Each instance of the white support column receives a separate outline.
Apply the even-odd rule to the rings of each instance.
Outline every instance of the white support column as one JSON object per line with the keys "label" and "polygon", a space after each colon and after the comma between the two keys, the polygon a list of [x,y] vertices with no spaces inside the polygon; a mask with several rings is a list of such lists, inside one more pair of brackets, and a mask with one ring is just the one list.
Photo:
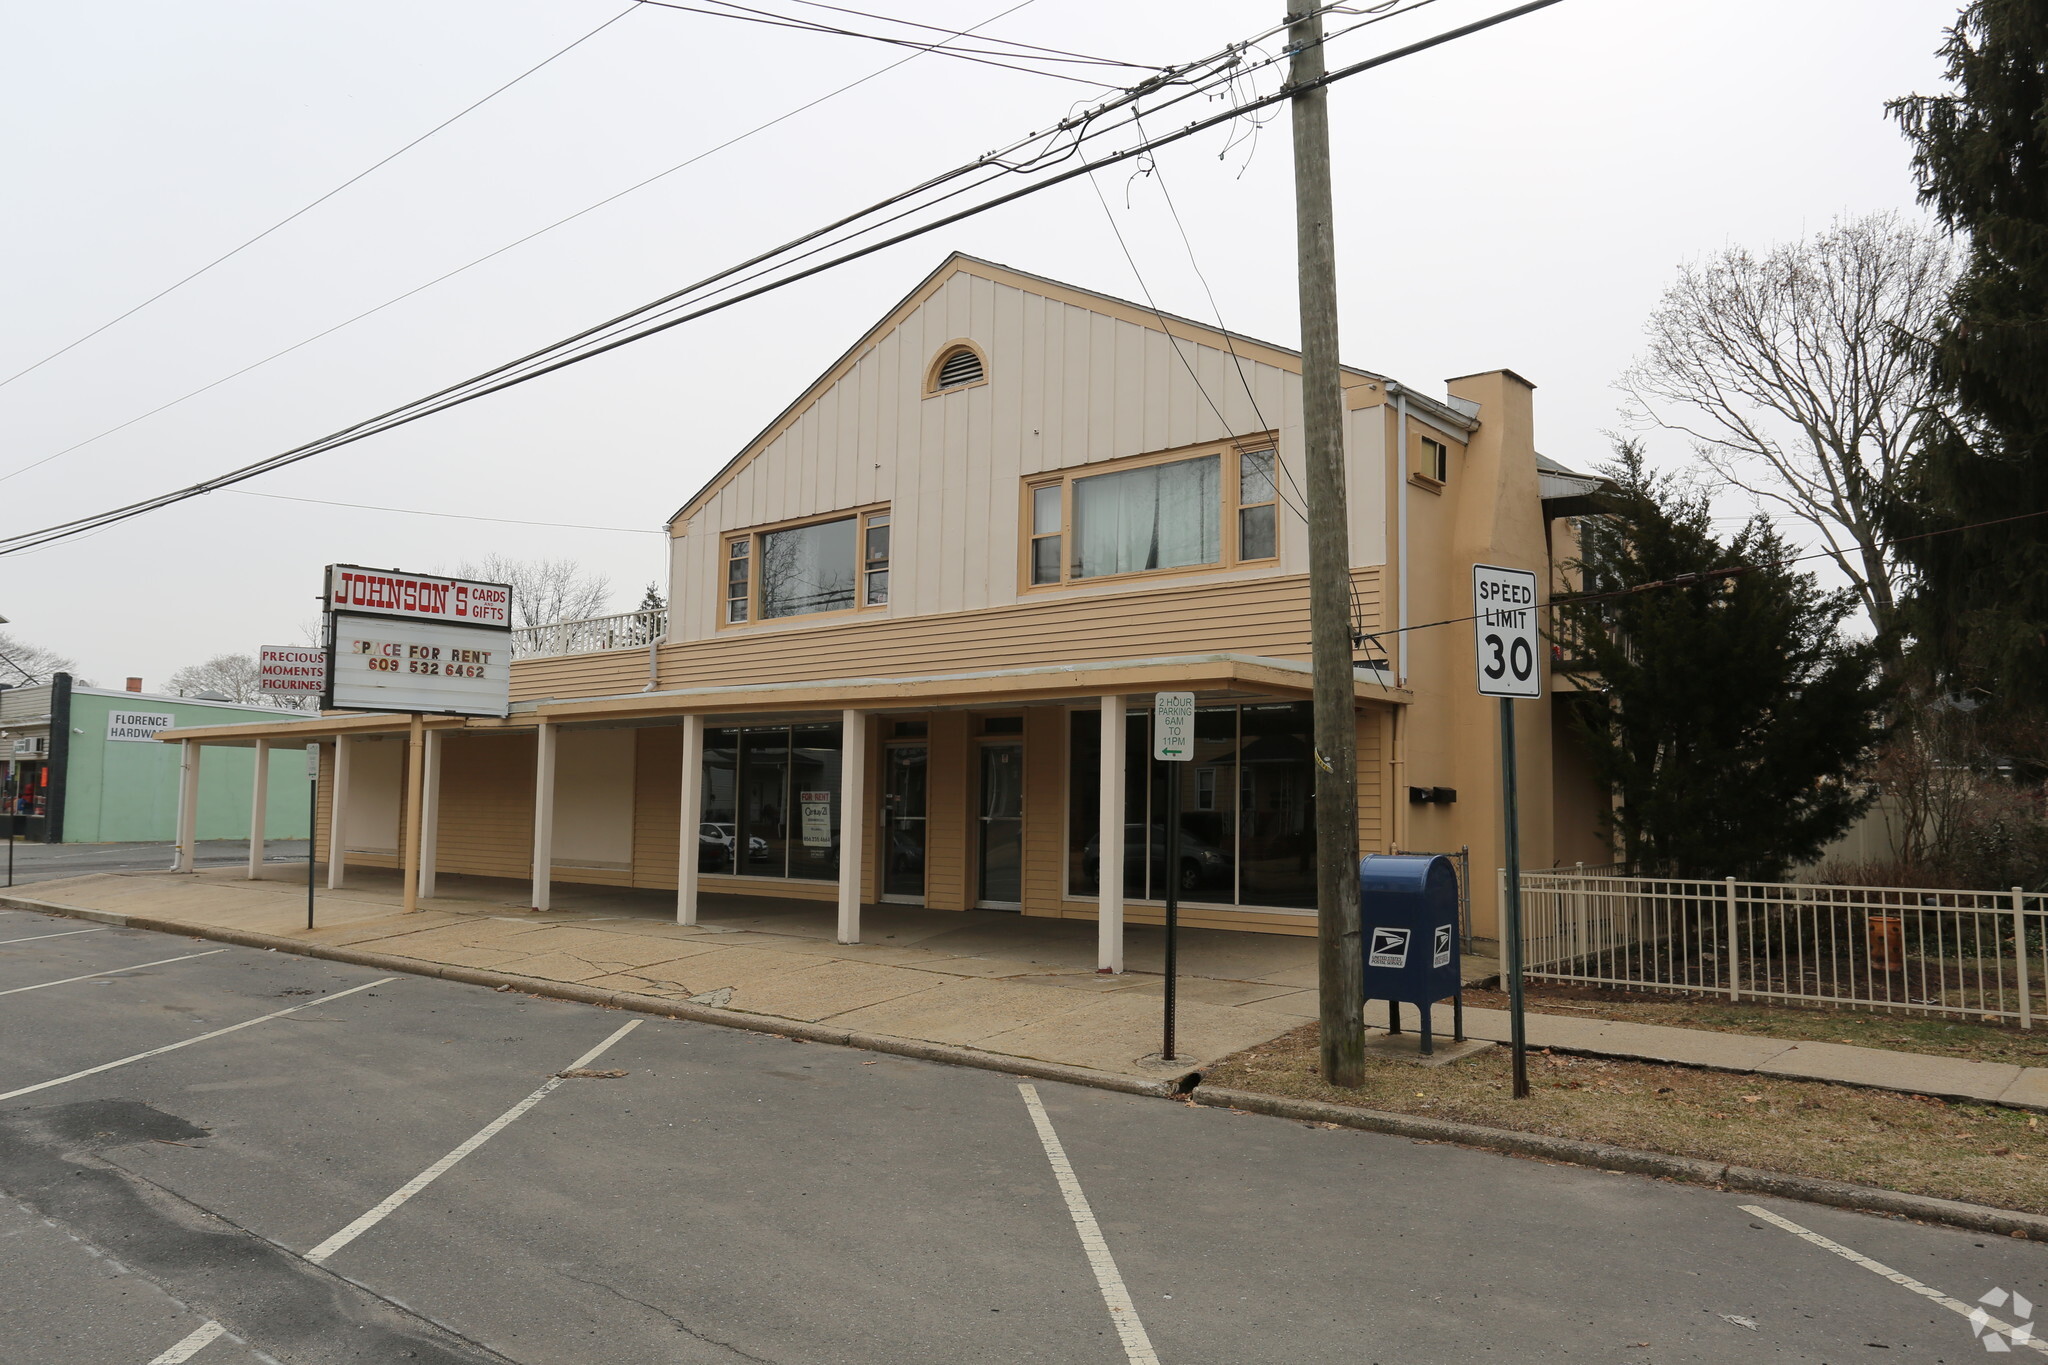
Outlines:
{"label": "white support column", "polygon": [[189,873],[196,872],[196,852],[201,746],[194,740],[183,740],[180,746],[180,776],[175,871]]}
{"label": "white support column", "polygon": [[264,857],[266,838],[266,824],[270,751],[269,741],[259,739],[255,743],[255,754],[252,785],[252,804],[250,821],[247,877],[252,880],[260,878]]}
{"label": "white support column", "polygon": [[866,714],[849,708],[843,712],[840,786],[838,904],[837,942],[849,945],[860,942],[861,890],[865,818],[864,782],[867,764]]}
{"label": "white support column", "polygon": [[681,760],[678,883],[676,922],[681,925],[694,925],[698,923],[701,850],[700,844],[703,798],[704,717],[700,715],[689,715],[683,718]]}
{"label": "white support column", "polygon": [[421,900],[431,899],[436,893],[436,870],[443,735],[440,731],[428,730],[425,737],[425,790],[421,814],[421,838],[417,896]]}
{"label": "white support column", "polygon": [[1098,972],[1120,974],[1124,971],[1124,892],[1126,776],[1125,770],[1126,720],[1125,704],[1122,696],[1104,696],[1101,700],[1101,755],[1099,788],[1098,875]]}
{"label": "white support column", "polygon": [[347,813],[349,797],[351,740],[345,735],[336,735],[334,743],[333,776],[331,786],[331,799],[327,885],[330,890],[342,888],[345,871],[347,837]]}
{"label": "white support column", "polygon": [[542,721],[537,727],[531,906],[536,912],[550,909],[556,766],[556,726]]}

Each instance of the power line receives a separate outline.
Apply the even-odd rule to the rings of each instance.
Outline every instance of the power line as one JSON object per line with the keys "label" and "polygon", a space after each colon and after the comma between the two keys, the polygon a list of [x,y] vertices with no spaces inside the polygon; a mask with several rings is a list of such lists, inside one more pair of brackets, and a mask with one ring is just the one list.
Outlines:
{"label": "power line", "polygon": [[652,528],[632,528],[497,517],[400,508],[236,489],[225,489],[240,496],[253,497],[416,516],[467,520],[554,528],[655,535],[665,534],[660,530]]}
{"label": "power line", "polygon": [[37,683],[36,675],[31,673],[4,653],[0,653],[0,662],[4,662],[22,676],[30,686]]}
{"label": "power line", "polygon": [[0,381],[3,388],[139,312],[229,260],[406,153],[532,75],[634,11],[636,4],[629,7],[415,138],[232,249],[34,363]]}
{"label": "power line", "polygon": [[[676,164],[431,279],[385,301],[158,406],[0,476],[1,483],[95,443],[350,326],[610,204],[852,90],[926,54],[922,50],[899,59],[723,141]],[[1021,0],[969,29],[968,33],[1023,9],[1035,0]]]}
{"label": "power line", "polygon": [[[98,514],[0,540],[0,553],[9,553],[89,530],[195,497],[527,381],[758,296],[1110,164],[1190,136],[1238,116],[1240,109],[1188,123],[1184,128],[924,224],[725,299],[599,343],[589,338],[673,303],[675,310],[691,306],[675,301],[905,199],[947,181],[992,165],[1017,171],[997,153],[936,176],[917,186],[609,321],[486,372],[319,439],[198,484]],[[1326,84],[1414,54],[1548,6],[1559,0],[1531,0],[1523,6],[1326,74],[1317,83]],[[1055,134],[1079,127],[1073,147],[1096,133],[1085,126],[1105,112],[1130,102],[1168,79],[1164,74],[1053,130]],[[1234,68],[1243,45],[1237,43],[1211,59],[1179,68],[1182,73],[1221,61]],[[1244,108],[1262,107],[1290,96],[1284,90]],[[1035,133],[1006,150],[1011,152],[1045,136]],[[1170,104],[1202,92],[1197,86],[1166,102]],[[580,343],[584,349],[555,359],[553,354]]]}
{"label": "power line", "polygon": [[[1113,59],[1090,57],[1086,54],[991,36],[985,40],[1001,43],[1009,47],[1045,53],[1088,61],[1100,65],[1110,65],[1145,70],[1164,70],[1156,64],[1134,63]],[[849,14],[859,17],[894,23],[907,27],[964,37],[966,31],[958,31],[902,19],[878,15],[859,10],[824,3],[820,0],[792,0],[807,7]]]}
{"label": "power line", "polygon": [[[0,554],[11,553],[107,525],[207,493],[523,383],[722,310],[1089,173],[1195,135],[1252,111],[1434,48],[1554,5],[1561,0],[1529,0],[1520,6],[1349,65],[1159,136],[951,213],[714,302],[679,301],[716,283],[953,179],[993,166],[1018,172],[995,153],[945,173],[870,207],[571,337],[319,439],[205,481],[121,507],[0,540]],[[1205,65],[1224,60],[1227,70],[1240,65],[1243,44],[1234,44],[1217,57],[1162,74],[1115,97],[1083,117],[1066,119],[1053,133],[1081,128],[1069,150],[1055,157],[1049,148],[1032,159],[1055,164],[1067,158],[1091,132],[1084,126],[1095,119]],[[686,312],[598,341],[596,335],[643,318],[657,308]],[[1167,103],[1201,94],[1203,87],[1191,87]],[[1046,136],[1035,133],[1012,147],[1012,152]],[[721,285],[718,294],[738,288],[740,282]],[[846,240],[873,230],[872,226],[854,230]]]}
{"label": "power line", "polygon": [[[639,4],[726,19],[794,29],[801,31],[858,38],[896,46],[909,47],[995,67],[1105,88],[1104,82],[1035,67],[1021,66],[980,54],[989,50],[946,48],[934,44],[838,27],[730,4],[731,12],[678,3],[674,0],[635,0]],[[1076,59],[1040,57],[1035,60],[1065,62]],[[1005,53],[1010,56],[1023,57],[1022,53]]]}
{"label": "power line", "polygon": [[[1088,181],[1103,210],[1119,246],[1132,271],[1147,306],[1158,321],[1177,358],[1228,438],[1236,439],[1238,435],[1229,419],[1225,417],[1183,349],[1180,340],[1173,332],[1165,316],[1156,303],[1147,283],[1095,177],[1090,174]],[[1306,523],[1306,512],[1282,495],[1279,500]],[[1273,462],[1278,467],[1282,462],[1276,449]],[[1269,430],[1263,424],[1263,417],[1260,413],[1261,430]],[[1278,496],[1282,492],[1276,482],[1275,491]]]}
{"label": "power line", "polygon": [[[573,343],[580,342],[592,336],[638,316],[646,314],[653,310],[711,285],[722,279],[740,272],[785,252],[798,245],[824,235],[859,220],[863,217],[870,216],[880,209],[914,196],[933,187],[944,183],[948,180],[979,170],[988,170],[993,167],[992,175],[1004,171],[1016,171],[1024,168],[1006,163],[1002,157],[1007,154],[1013,154],[1018,148],[1029,145],[1033,141],[1039,139],[1046,135],[1034,134],[996,153],[991,153],[967,165],[931,178],[920,184],[869,207],[835,221],[771,250],[722,271],[683,289],[672,293],[611,320],[594,328],[587,329],[583,332],[523,357],[518,360],[497,367],[479,376],[474,376],[470,379],[428,396],[424,399],[416,400],[412,404],[404,405],[363,423],[359,423],[352,427],[344,429],[318,441],[310,443],[303,447],[298,447],[286,452],[282,456],[272,457],[271,461],[260,462],[256,465],[246,467],[241,471],[235,471],[236,475],[252,477],[254,473],[267,472],[268,468],[281,467],[279,462],[288,463],[294,458],[299,457],[306,453],[310,453],[323,444],[334,441],[338,438],[351,435],[365,428],[382,429],[388,429],[388,427],[379,427],[375,425],[393,418],[405,411],[407,407],[415,407],[453,393],[468,385],[474,384],[488,378],[517,368],[546,355],[553,351],[559,350]],[[81,445],[87,444],[122,428],[117,426],[97,436],[76,444],[30,465],[17,470],[5,476],[0,476],[0,481],[47,462]],[[1056,133],[1075,126],[1080,126],[1083,130],[1076,135],[1076,144],[1097,133],[1088,130],[1089,118],[1070,119],[1053,131]],[[1023,0],[1020,4],[1011,7],[983,21],[983,24],[992,23],[1032,2],[1032,0]],[[160,411],[166,407],[173,406],[177,403],[217,385],[226,379],[215,381],[211,384],[203,387],[169,404],[162,405],[157,409],[151,411]],[[924,54],[920,52],[911,55],[862,79],[864,81],[891,69],[895,66],[899,66]],[[825,96],[807,105],[782,116],[786,118],[818,103],[832,96]],[[728,141],[720,146],[729,146],[759,130],[758,128]],[[0,538],[0,546],[22,538],[20,537]],[[949,198],[962,192],[967,188],[972,188],[971,184],[942,197]],[[279,356],[307,343],[301,342],[278,353]],[[861,83],[861,81],[856,81],[840,89],[843,91]],[[123,428],[141,419],[137,418],[121,424]],[[417,415],[427,415],[431,411],[439,411],[440,406],[423,412]],[[1113,107],[1124,100],[1120,99],[1111,101],[1108,107]],[[759,126],[764,128],[782,120],[778,119]],[[244,373],[257,366],[251,365],[236,373]],[[1184,69],[1193,69],[1205,63],[1195,63]],[[519,244],[515,242],[504,248],[499,248],[501,252]],[[712,153],[708,151],[691,160],[697,160]],[[359,318],[379,310],[372,309],[364,314],[357,315]],[[529,240],[540,233],[536,232],[521,240]],[[267,363],[267,359],[274,359],[275,355],[262,361],[256,362],[256,365]],[[448,274],[452,275],[470,267],[466,266]],[[645,184],[661,177],[657,176],[640,183]],[[330,332],[348,324],[344,323],[328,330]],[[636,186],[620,192],[620,194],[629,193]],[[1219,54],[1219,58],[1229,53],[1230,49],[1225,49],[1224,54]],[[745,277],[750,279],[760,277],[758,272],[755,276]],[[397,302],[393,300],[379,307],[388,307],[390,302]],[[212,491],[211,488],[201,488],[200,491]],[[1188,98],[1187,94],[1178,98]],[[439,278],[445,279],[449,276],[445,275]],[[318,339],[317,337],[308,339],[308,341]],[[224,378],[234,378],[234,374]],[[1218,58],[1207,59],[1212,62]],[[430,285],[438,281],[429,281]],[[418,288],[424,288],[429,286],[423,285]],[[714,147],[711,151],[720,150]],[[417,289],[408,292],[419,292]],[[579,212],[589,212],[588,209]],[[570,215],[571,218],[580,215]],[[683,165],[691,164],[686,161]],[[567,222],[568,218],[560,221]],[[670,172],[663,172],[664,176]],[[145,417],[152,414],[145,413]],[[601,204],[609,201],[600,201]],[[905,215],[898,214],[899,218]],[[488,259],[488,256],[479,259]],[[401,294],[400,298],[407,297]],[[544,228],[542,232],[550,229]],[[620,197],[616,194],[613,198]],[[883,222],[895,220],[891,219]]]}

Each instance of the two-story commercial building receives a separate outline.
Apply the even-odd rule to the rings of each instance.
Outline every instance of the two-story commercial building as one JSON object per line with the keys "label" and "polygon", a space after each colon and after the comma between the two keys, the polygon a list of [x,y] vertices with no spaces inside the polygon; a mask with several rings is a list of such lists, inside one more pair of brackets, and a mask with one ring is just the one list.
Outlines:
{"label": "two-story commercial building", "polygon": [[[706,896],[740,893],[816,903],[854,941],[862,906],[883,901],[1100,921],[1104,966],[1120,967],[1122,923],[1156,921],[1171,878],[1191,925],[1302,933],[1314,928],[1313,792],[1299,358],[1293,351],[957,254],[926,278],[669,518],[670,609],[651,645],[518,659],[508,720],[432,720],[427,728],[424,891],[436,872],[528,878],[538,908],[557,880],[672,892],[686,922]],[[1361,645],[1354,679],[1362,849],[1472,850],[1476,931],[1491,933],[1500,832],[1496,706],[1475,694],[1469,567],[1480,561],[1556,576],[1590,481],[1536,454],[1531,383],[1508,369],[1468,375],[1429,395],[1366,369],[1343,373],[1352,596]],[[198,744],[298,743],[325,729],[323,854],[337,883],[350,865],[394,866],[401,848],[406,717],[350,715],[289,727],[229,726],[174,734]],[[1522,845],[1528,865],[1607,861],[1602,797],[1569,744],[1565,698],[1522,703]],[[1197,693],[1196,753],[1181,785],[1179,866],[1164,865],[1165,786],[1146,734],[1153,692]]]}

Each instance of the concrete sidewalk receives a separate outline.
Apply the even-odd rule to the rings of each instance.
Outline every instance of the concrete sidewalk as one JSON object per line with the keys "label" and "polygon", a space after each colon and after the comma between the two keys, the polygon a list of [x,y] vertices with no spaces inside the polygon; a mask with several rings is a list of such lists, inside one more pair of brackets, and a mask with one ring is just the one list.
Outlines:
{"label": "concrete sidewalk", "polygon": [[895,905],[866,906],[860,945],[837,944],[833,903],[706,894],[697,927],[674,924],[672,894],[557,883],[551,912],[531,913],[525,883],[443,874],[436,897],[410,917],[398,912],[399,876],[384,869],[351,869],[347,889],[317,892],[316,929],[307,931],[304,864],[252,881],[239,869],[98,875],[36,885],[27,900],[192,927],[246,931],[680,1001],[1130,1075],[1173,1075],[1277,1036],[1316,1015],[1314,938],[1185,929],[1180,936],[1179,1061],[1169,1067],[1145,1061],[1161,1047],[1162,930],[1140,925],[1128,930],[1126,976],[1097,975],[1095,924],[986,911],[950,912]]}
{"label": "concrete sidewalk", "polygon": [[[1528,1046],[1597,1056],[1829,1082],[2048,1111],[2048,1068],[1975,1061],[1817,1041],[1801,1041],[1660,1025],[1592,1019],[1530,1011],[1526,1022]],[[1464,1015],[1469,1038],[1505,1043],[1510,1039],[1510,1017],[1507,1011],[1467,1007]],[[1451,1035],[1452,1009],[1442,1004],[1433,1011],[1433,1026],[1440,1042]],[[1378,1028],[1388,1023],[1384,1002],[1368,1004],[1367,1022]],[[1411,1031],[1418,1025],[1412,1008],[1403,1012],[1403,1028]]]}
{"label": "concrete sidewalk", "polygon": [[[1128,929],[1126,976],[1096,974],[1094,923],[878,904],[863,909],[863,943],[836,944],[832,904],[706,894],[698,927],[677,926],[668,893],[558,884],[552,912],[530,912],[524,882],[443,875],[437,896],[411,917],[398,913],[398,874],[382,869],[354,869],[348,889],[317,892],[316,930],[306,931],[303,871],[282,867],[253,882],[239,869],[97,875],[36,885],[31,899],[67,907],[207,928],[240,930],[729,1009],[1128,1075],[1177,1074],[1271,1039],[1317,1017],[1314,938],[1183,929],[1178,1033],[1183,1060],[1169,1067],[1150,1060],[1160,1048],[1162,931],[1146,925]],[[2048,1111],[2048,1069],[1868,1048],[1532,1012],[1527,1019],[1531,1047],[1887,1089]],[[1468,1036],[1505,1043],[1510,1027],[1505,1010],[1466,1009]],[[1468,959],[1467,980],[1482,980],[1499,970],[1491,959]],[[1451,1034],[1452,1011],[1440,1004],[1432,1017],[1440,1040]],[[1384,1029],[1387,1009],[1369,1004],[1366,1022]]]}

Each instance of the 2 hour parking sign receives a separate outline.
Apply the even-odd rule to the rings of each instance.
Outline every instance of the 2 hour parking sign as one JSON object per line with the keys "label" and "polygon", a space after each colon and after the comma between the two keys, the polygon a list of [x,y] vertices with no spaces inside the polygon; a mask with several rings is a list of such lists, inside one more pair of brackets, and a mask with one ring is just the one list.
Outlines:
{"label": "2 hour parking sign", "polygon": [[1534,572],[1475,564],[1473,570],[1478,690],[1482,695],[1525,699],[1541,697],[1542,691],[1537,613],[1536,578]]}

